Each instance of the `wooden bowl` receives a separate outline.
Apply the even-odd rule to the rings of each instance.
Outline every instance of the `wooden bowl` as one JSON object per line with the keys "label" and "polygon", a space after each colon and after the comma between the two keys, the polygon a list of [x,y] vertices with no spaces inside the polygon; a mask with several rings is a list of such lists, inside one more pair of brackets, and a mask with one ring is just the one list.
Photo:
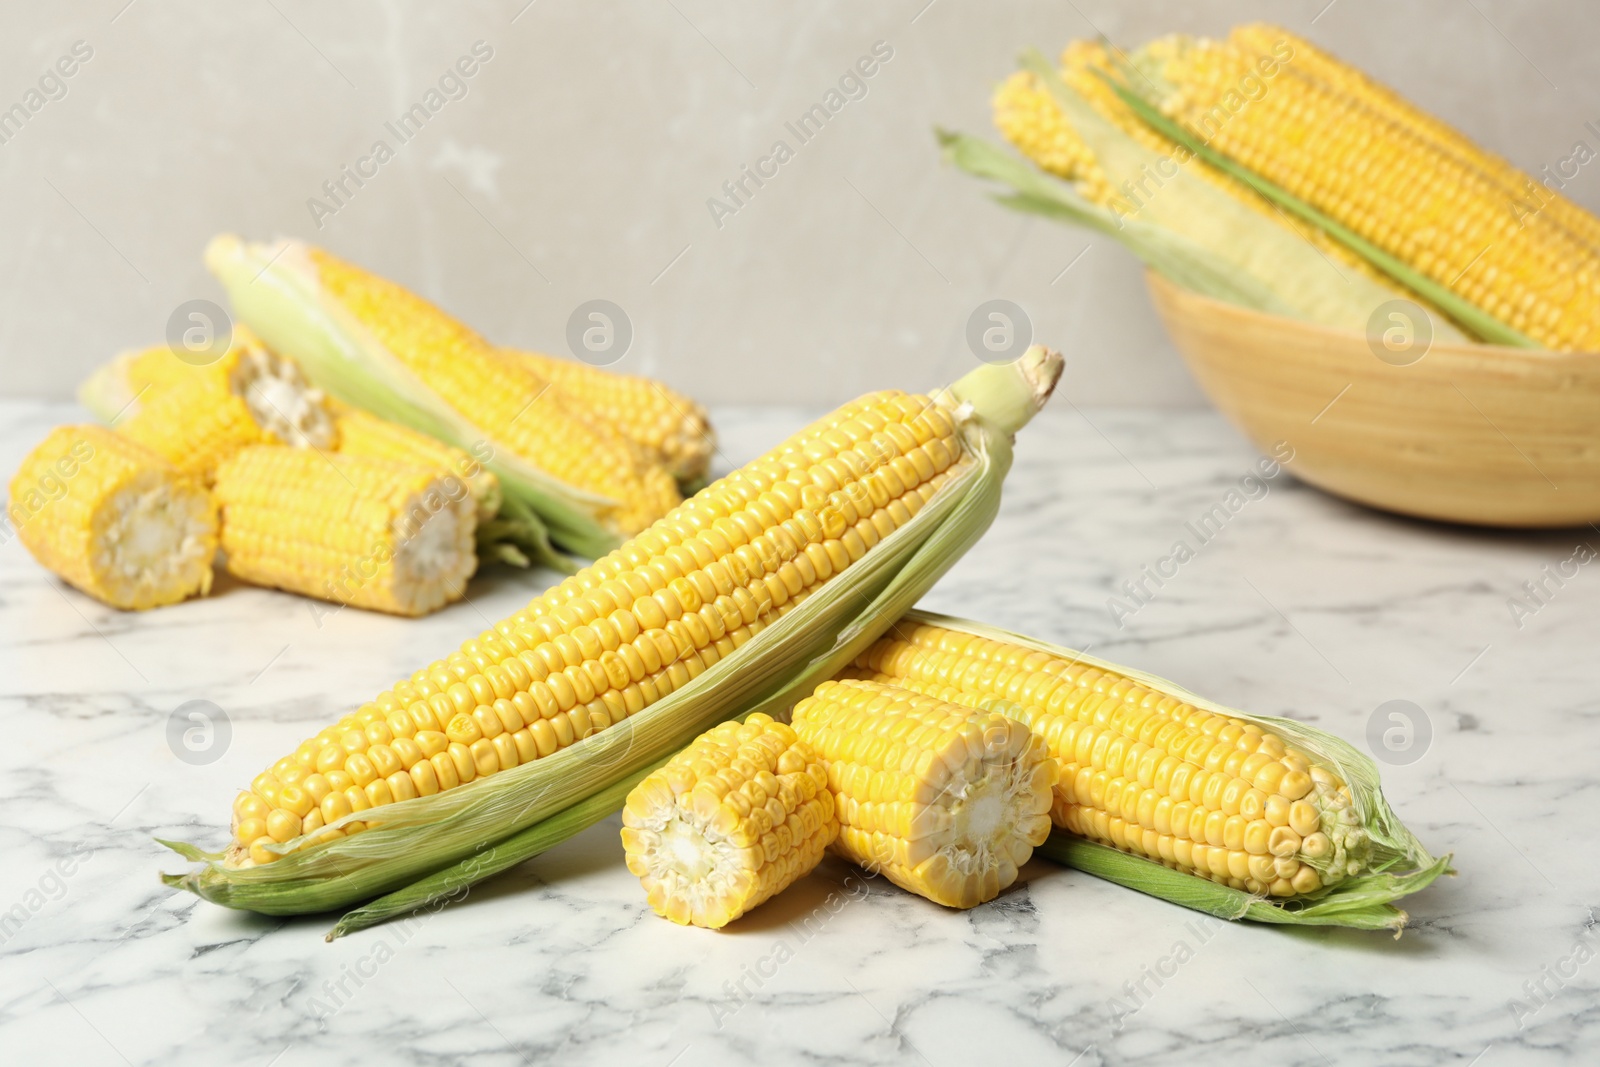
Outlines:
{"label": "wooden bowl", "polygon": [[1154,302],[1176,346],[1214,404],[1265,453],[1286,441],[1294,453],[1286,465],[1296,476],[1327,491],[1378,508],[1425,518],[1501,527],[1564,527],[1600,521],[1600,354],[1546,352],[1495,346],[1434,344],[1415,362],[1398,366],[1379,358],[1364,334],[1318,326],[1222,303],[1187,291],[1152,273],[1147,276]]}

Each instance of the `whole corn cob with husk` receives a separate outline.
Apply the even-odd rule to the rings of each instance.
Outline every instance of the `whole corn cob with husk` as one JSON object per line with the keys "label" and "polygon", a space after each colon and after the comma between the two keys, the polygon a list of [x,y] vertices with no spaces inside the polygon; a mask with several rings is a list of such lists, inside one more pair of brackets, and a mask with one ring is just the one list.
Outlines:
{"label": "whole corn cob with husk", "polygon": [[[1175,37],[1135,53],[1132,62],[1148,76],[1127,82],[1128,93],[1141,96],[1195,140],[1319,213],[1398,265],[1521,335],[1557,350],[1600,350],[1600,250],[1573,229],[1575,207],[1566,203],[1553,210],[1517,211],[1515,197],[1525,195],[1533,180],[1495,163],[1435,120],[1419,120],[1417,111],[1320,52],[1299,64],[1287,35],[1279,34],[1278,53],[1290,55],[1269,83],[1262,83],[1257,70],[1261,44],[1275,31],[1259,29],[1224,41]],[[1242,107],[1241,85],[1265,84]],[[1577,225],[1592,236],[1593,221]]]}
{"label": "whole corn cob with husk", "polygon": [[[224,854],[173,845],[205,868],[168,881],[230,906],[273,913],[324,910],[399,889],[345,920],[341,932],[402,911],[498,869],[501,859],[530,855],[616,808],[638,778],[713,724],[737,714],[781,709],[846,663],[896,618],[974,541],[992,518],[1010,455],[1010,436],[1044,403],[1060,370],[1060,357],[1035,347],[1013,364],[981,367],[932,397],[876,392],[844,406],[754,462],[711,485],[633,539],[432,665],[397,684],[268,767],[234,803],[234,842]],[[304,820],[315,806],[325,825],[308,835]]]}
{"label": "whole corn cob with husk", "polygon": [[642,882],[653,911],[680,924],[719,929],[813,871],[840,830],[823,762],[790,726],[758,713],[740,723],[723,723],[704,734],[634,788],[625,802],[621,835],[628,867]]}
{"label": "whole corn cob with husk", "polygon": [[104,421],[113,422],[118,433],[154,451],[175,466],[209,481],[219,464],[240,448],[255,444],[280,443],[317,449],[332,448],[335,437],[331,414],[321,391],[310,386],[294,364],[270,351],[245,326],[235,328],[229,349],[215,361],[198,365],[185,362],[166,346],[122,354],[95,372],[80,388],[80,400]]}
{"label": "whole corn cob with husk", "polygon": [[706,476],[717,443],[706,410],[692,399],[648,377],[610,372],[575,360],[562,359],[528,351],[516,351],[515,355],[528,363],[539,376],[549,382],[577,407],[595,414],[628,438],[656,463],[668,470],[681,485],[700,483]]}
{"label": "whole corn cob with husk", "polygon": [[[1253,200],[1195,170],[1189,156],[1165,149],[1160,138],[1130,135],[1126,107],[1113,108],[1097,75],[1092,53],[1084,52],[1070,69],[1075,86],[1035,53],[1025,57],[1024,76],[1003,85],[997,94],[997,119],[1005,133],[1039,161],[1043,174],[981,141],[960,134],[940,133],[947,159],[971,174],[998,181],[1014,191],[998,198],[1005,206],[1087,226],[1120,240],[1151,267],[1186,288],[1236,304],[1339,328],[1365,330],[1376,308],[1404,295],[1401,289],[1367,272],[1340,266],[1311,241]],[[1437,321],[1433,335],[1443,340],[1465,340],[1448,322]],[[1060,173],[1072,175],[1072,184],[1057,177]]]}
{"label": "whole corn cob with husk", "polygon": [[340,400],[435,437],[470,453],[488,455],[485,465],[499,477],[503,494],[536,512],[558,544],[575,553],[595,559],[669,511],[680,500],[672,476],[609,425],[569,405],[528,363],[495,348],[472,330],[404,288],[297,241],[258,246],[224,234],[207,246],[206,263],[228,290],[237,314],[273,347],[294,359],[314,381]]}
{"label": "whole corn cob with husk", "polygon": [[795,733],[822,757],[842,828],[833,848],[847,859],[937,903],[965,909],[992,899],[1014,882],[1020,868],[1050,832],[1051,790],[1057,779],[1056,763],[1026,724],[888,684],[865,681],[824,682],[792,711]]}
{"label": "whole corn cob with husk", "polygon": [[426,467],[451,474],[463,481],[474,500],[477,520],[480,527],[493,519],[500,510],[502,501],[498,478],[469,454],[435,438],[337,401],[331,401],[337,436],[336,452],[341,455],[384,460],[414,466]]}
{"label": "whole corn cob with husk", "polygon": [[[1399,930],[1406,917],[1391,901],[1425,886],[1447,869],[1448,859],[1434,859],[1399,821],[1383,798],[1374,764],[1338,739],[1290,720],[1253,716],[1213,704],[1161,679],[977,623],[913,611],[840,675],[922,692],[937,699],[1003,714],[1027,725],[1062,767],[1050,815],[1062,831],[1042,851],[1123,884],[1220,916],[1274,922],[1323,923]],[[1176,879],[1154,863],[1184,875]]]}
{"label": "whole corn cob with husk", "polygon": [[177,602],[210,589],[218,526],[211,499],[197,477],[178,470],[155,453],[101,426],[58,426],[27,456],[11,481],[7,517],[28,551],[43,565],[80,590],[112,606],[127,610],[142,610]]}
{"label": "whole corn cob with husk", "polygon": [[[1015,72],[994,92],[993,105],[996,128],[1043,170],[1071,181],[1084,197],[1124,217],[1135,214],[1161,192],[1161,174],[1129,174],[1115,184],[1093,149],[1077,131],[1039,74],[1026,69]],[[1118,68],[1111,49],[1102,41],[1073,41],[1063,52],[1059,74],[1062,83],[1095,113],[1161,159],[1171,159],[1279,227],[1287,220],[1278,208],[1245,183],[1191,155],[1141,120],[1102,77]],[[1334,270],[1351,270],[1388,285],[1381,273],[1319,229],[1301,224],[1294,231],[1337,264]]]}
{"label": "whole corn cob with husk", "polygon": [[330,455],[269,445],[243,448],[221,464],[212,492],[221,511],[223,547],[229,572],[242,580],[347,605],[411,616],[423,615],[461,598],[477,563],[474,548],[476,505],[462,480],[439,468],[364,457]]}

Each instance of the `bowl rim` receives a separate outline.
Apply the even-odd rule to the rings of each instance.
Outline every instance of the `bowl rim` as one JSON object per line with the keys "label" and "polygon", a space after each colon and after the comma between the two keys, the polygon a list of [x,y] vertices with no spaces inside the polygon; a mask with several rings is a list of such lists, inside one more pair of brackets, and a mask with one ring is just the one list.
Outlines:
{"label": "bowl rim", "polygon": [[[1362,332],[1270,313],[1220,300],[1186,288],[1148,267],[1145,271],[1146,284],[1157,302],[1159,313],[1161,304],[1199,306],[1212,315],[1251,323],[1259,327],[1287,333],[1338,339],[1344,343],[1366,347],[1369,339]],[[1600,352],[1572,352],[1475,343],[1462,344],[1438,342],[1429,345],[1428,355],[1442,353],[1464,360],[1491,360],[1503,367],[1506,360],[1517,359],[1554,369],[1563,363],[1588,363],[1583,369],[1593,372],[1600,369]]]}

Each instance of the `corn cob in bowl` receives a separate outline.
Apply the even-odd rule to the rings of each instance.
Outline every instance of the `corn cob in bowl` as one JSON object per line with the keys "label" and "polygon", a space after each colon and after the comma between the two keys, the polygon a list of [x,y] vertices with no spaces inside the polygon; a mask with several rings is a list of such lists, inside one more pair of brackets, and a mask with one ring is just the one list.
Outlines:
{"label": "corn cob in bowl", "polygon": [[[873,393],[838,410],[751,464],[708,487],[627,544],[319,734],[268,768],[235,803],[234,841],[224,854],[173,846],[205,867],[168,881],[220,903],[276,914],[323,910],[391,893],[348,919],[341,931],[396,913],[533,853],[618,807],[642,776],[712,724],[741,713],[781,709],[842,666],[894,620],[979,536],[993,516],[1011,452],[1010,438],[1045,401],[1060,371],[1060,357],[1035,347],[1014,364],[981,367],[932,397]],[[323,827],[306,834],[304,818],[326,804]]]}
{"label": "corn cob in bowl", "polygon": [[[680,499],[673,477],[612,426],[572,405],[524,360],[493,347],[477,333],[402,287],[297,241],[261,246],[224,234],[207,246],[206,263],[228,290],[237,314],[275,349],[293,358],[318,385],[340,400],[479,456],[498,478],[504,496],[536,514],[560,547],[587,558],[598,558],[669,511]],[[543,562],[562,565],[553,553],[544,551]]]}
{"label": "corn cob in bowl", "polygon": [[1448,868],[1448,857],[1434,859],[1388,807],[1373,762],[1336,737],[1291,720],[1251,715],[1217,705],[1154,676],[971,621],[913,610],[841,674],[1008,716],[1028,726],[1062,768],[1050,814],[1059,829],[1041,849],[1042,854],[1150,894],[1227,919],[1401,930],[1407,918],[1392,902],[1427,886]]}
{"label": "corn cob in bowl", "polygon": [[1212,401],[1265,452],[1286,440],[1295,447],[1293,473],[1330,492],[1403,514],[1496,526],[1558,527],[1600,520],[1600,460],[1587,444],[1599,412],[1600,220],[1349,65],[1278,27],[1249,24],[1218,41],[1174,35],[1126,51],[1090,41],[1069,44],[1058,67],[1032,52],[994,95],[995,123],[1035,168],[970,137],[945,133],[946,155],[961,168],[1004,186],[1003,205],[1096,229],[1123,242],[1148,265],[1151,294],[1167,330]]}

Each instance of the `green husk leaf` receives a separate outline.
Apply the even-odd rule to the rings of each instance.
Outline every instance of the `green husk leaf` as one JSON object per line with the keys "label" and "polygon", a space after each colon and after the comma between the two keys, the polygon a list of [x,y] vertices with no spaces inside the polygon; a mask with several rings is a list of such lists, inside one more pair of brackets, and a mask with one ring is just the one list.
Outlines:
{"label": "green husk leaf", "polygon": [[1538,348],[1542,345],[1395,257],[1305,201],[1201,141],[1159,111],[1155,103],[1101,71],[1095,71],[1144,122],[1170,140],[1188,149],[1206,162],[1246,184],[1285,211],[1318,228],[1433,305],[1484,341],[1517,347]]}
{"label": "green husk leaf", "polygon": [[569,485],[536,468],[444,402],[335,301],[325,295],[304,246],[289,240],[270,250],[226,234],[213,240],[206,253],[207,265],[227,289],[236,314],[271,347],[294,360],[316,385],[340,400],[432,436],[476,455],[489,454],[483,465],[498,475],[505,498],[523,503],[548,528],[550,540],[585,558],[597,558],[619,545],[622,538],[598,517],[615,502]]}
{"label": "green husk leaf", "polygon": [[[787,707],[860,653],[922,595],[985,530],[998,510],[1001,482],[1011,463],[1010,433],[1020,424],[1003,386],[996,392],[980,385],[986,378],[1000,384],[1040,349],[1034,349],[1016,365],[979,367],[951,391],[974,406],[961,423],[968,459],[966,466],[907,523],[789,612],[680,689],[633,716],[552,755],[461,788],[385,806],[380,827],[297,851],[295,840],[278,847],[284,857],[267,865],[234,869],[215,862],[167,881],[217,903],[269,914],[297,914],[341,907],[407,886],[551,816],[671,754],[717,722],[749,711]],[[1043,356],[1048,384],[1033,406],[1041,405],[1060,368],[1060,356]],[[1001,424],[990,421],[984,402],[1000,407]]]}
{"label": "green husk leaf", "polygon": [[76,394],[79,403],[101,422],[109,425],[127,411],[137,398],[129,385],[125,369],[125,358],[120,356],[100,365],[79,385]]}
{"label": "green husk leaf", "polygon": [[[1337,773],[1350,788],[1355,809],[1372,843],[1371,857],[1366,869],[1314,894],[1286,901],[1262,898],[1162,866],[1156,862],[1057,831],[1039,851],[1050,858],[1170,902],[1225,918],[1278,923],[1400,930],[1407,918],[1392,902],[1426,887],[1449,870],[1449,857],[1434,858],[1391,809],[1382,793],[1379,769],[1373,761],[1340,738],[1291,719],[1250,714],[1216,704],[1163,678],[982,623],[918,610],[908,613],[906,623],[931,625],[1017,645],[1111,671],[1210,712],[1259,724]],[[1007,712],[1007,701],[994,701],[995,710]]]}
{"label": "green husk leaf", "polygon": [[1260,282],[1238,270],[1210,250],[1173,231],[1137,218],[1117,219],[1111,212],[1085,199],[1070,184],[1036,170],[1003,150],[970,135],[936,130],[946,160],[973,176],[1001,182],[1017,192],[996,198],[999,203],[1011,209],[1084,226],[1117,239],[1148,266],[1179,285],[1211,298],[1275,314],[1300,317],[1297,311]]}
{"label": "green husk leaf", "polygon": [[436,904],[446,904],[461,899],[470,887],[542,853],[621,809],[629,792],[647,776],[667,761],[662,759],[611,784],[562,811],[478,851],[403,888],[346,913],[325,936],[329,941]]}

